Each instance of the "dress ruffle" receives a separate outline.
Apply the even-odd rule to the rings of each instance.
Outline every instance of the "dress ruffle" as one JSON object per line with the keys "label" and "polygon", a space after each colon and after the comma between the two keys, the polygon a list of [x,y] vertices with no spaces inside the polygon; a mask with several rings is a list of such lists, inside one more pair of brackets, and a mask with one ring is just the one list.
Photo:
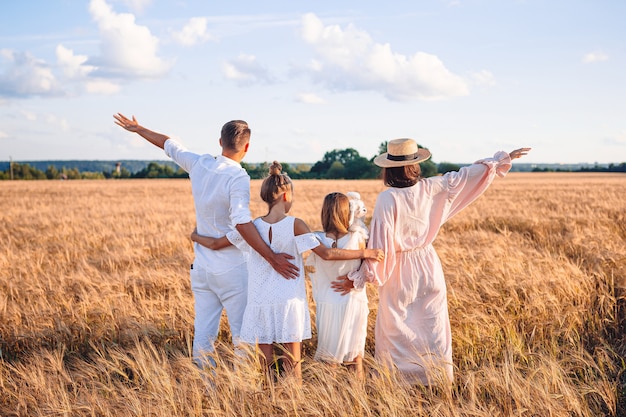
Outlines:
{"label": "dress ruffle", "polygon": [[292,299],[287,304],[275,305],[249,305],[246,309],[244,315],[240,338],[247,343],[260,343],[262,344],[300,342],[305,339],[311,339],[311,332],[310,319],[304,308],[309,309],[305,301],[300,299]]}

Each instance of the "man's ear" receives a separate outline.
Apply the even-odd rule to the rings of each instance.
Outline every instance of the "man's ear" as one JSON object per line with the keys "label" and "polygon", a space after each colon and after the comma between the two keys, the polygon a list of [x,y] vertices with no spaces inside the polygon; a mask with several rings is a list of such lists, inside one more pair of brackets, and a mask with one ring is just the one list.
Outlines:
{"label": "man's ear", "polygon": [[222,140],[220,136],[219,143],[220,147],[223,147],[222,142]]}
{"label": "man's ear", "polygon": [[245,144],[244,151],[245,152],[247,153],[248,151],[249,146],[249,142]]}

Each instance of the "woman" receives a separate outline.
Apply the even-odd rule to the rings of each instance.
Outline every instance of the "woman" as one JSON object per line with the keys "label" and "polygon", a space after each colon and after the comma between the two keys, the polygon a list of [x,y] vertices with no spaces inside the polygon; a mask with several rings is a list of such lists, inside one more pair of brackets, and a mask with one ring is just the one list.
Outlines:
{"label": "woman", "polygon": [[361,268],[334,282],[335,291],[347,294],[351,288],[362,288],[366,282],[376,282],[379,286],[379,303],[375,334],[375,356],[378,361],[387,366],[395,366],[409,381],[430,385],[444,385],[451,382],[453,377],[451,332],[447,305],[446,286],[440,261],[432,245],[441,226],[448,220],[479,197],[489,187],[496,175],[503,177],[511,168],[511,160],[526,155],[530,148],[521,148],[510,153],[498,152],[491,158],[481,160],[456,172],[449,172],[442,176],[421,179],[419,163],[430,158],[430,151],[419,147],[413,139],[395,139],[388,143],[387,152],[375,158],[374,163],[383,168],[384,184],[390,187],[378,196],[370,226],[369,248],[382,248],[386,255],[383,262],[364,261]]}

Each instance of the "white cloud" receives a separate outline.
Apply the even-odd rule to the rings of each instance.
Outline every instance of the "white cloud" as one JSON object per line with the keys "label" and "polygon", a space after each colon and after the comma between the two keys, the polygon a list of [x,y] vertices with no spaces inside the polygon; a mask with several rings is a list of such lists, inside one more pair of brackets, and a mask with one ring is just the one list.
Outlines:
{"label": "white cloud", "polygon": [[472,74],[472,78],[475,84],[485,86],[492,86],[496,85],[495,77],[494,76],[491,72],[486,70],[483,70],[476,73]]}
{"label": "white cloud", "polygon": [[[45,61],[36,58],[27,52],[17,52],[6,49],[0,50],[0,55],[7,64],[0,66],[0,96],[57,96],[62,95],[62,91],[57,80],[50,67]],[[7,70],[2,70],[3,66]]]}
{"label": "white cloud", "polygon": [[203,17],[195,17],[190,19],[188,23],[184,26],[180,32],[172,32],[173,39],[180,44],[186,46],[191,46],[211,40],[215,39],[207,30],[207,19]]}
{"label": "white cloud", "polygon": [[85,83],[85,91],[89,93],[96,94],[111,95],[119,92],[121,88],[120,85],[108,80],[101,79],[99,80],[90,80]]}
{"label": "white cloud", "polygon": [[5,139],[9,137],[10,136],[6,133],[2,131],[0,131],[0,140],[3,139]]}
{"label": "white cloud", "polygon": [[152,36],[148,28],[136,24],[133,14],[116,14],[104,0],[90,0],[90,12],[97,23],[101,34],[101,56],[93,58],[78,54],[61,44],[56,46],[56,65],[51,65],[27,52],[18,52],[7,49],[0,49],[0,97],[60,96],[86,93],[105,94],[113,94],[120,90],[119,81],[125,78],[149,78],[162,76],[168,71],[171,65],[157,56],[159,40]]}
{"label": "white cloud", "polygon": [[36,121],[37,119],[37,115],[34,113],[30,111],[24,110],[22,110],[21,113],[24,118],[29,121]]}
{"label": "white cloud", "polygon": [[616,135],[604,138],[603,142],[608,145],[613,146],[626,146],[626,130],[625,130],[618,132]]}
{"label": "white cloud", "polygon": [[315,49],[317,56],[312,65],[317,69],[310,72],[316,80],[335,90],[359,90],[378,91],[391,100],[426,99],[440,99],[470,94],[466,83],[461,77],[451,73],[437,56],[422,52],[416,52],[411,57],[393,52],[390,45],[374,42],[368,33],[358,29],[352,25],[342,28],[337,25],[325,26],[315,14],[309,13],[302,17],[302,38]]}
{"label": "white cloud", "polygon": [[317,95],[313,93],[301,93],[296,96],[296,101],[307,104],[324,104],[325,100]]}
{"label": "white cloud", "polygon": [[134,15],[126,13],[115,13],[105,0],[91,0],[89,8],[92,17],[97,22],[101,37],[101,56],[93,60],[99,67],[98,71],[104,74],[125,77],[150,78],[162,76],[169,71],[171,64],[157,56],[159,41],[150,31],[147,27],[136,24]]}
{"label": "white cloud", "polygon": [[97,94],[113,94],[120,91],[120,86],[115,82],[102,78],[89,76],[98,68],[92,66],[83,64],[88,60],[88,56],[78,55],[74,55],[73,51],[67,48],[62,45],[58,45],[56,50],[57,58],[57,63],[63,72],[69,83],[78,83],[80,89],[88,93]]}
{"label": "white cloud", "polygon": [[50,125],[55,127],[60,128],[61,131],[65,132],[69,131],[70,126],[69,125],[68,121],[64,118],[60,118],[55,115],[51,114],[46,114],[44,118],[46,122]]}
{"label": "white cloud", "polygon": [[82,78],[87,76],[91,72],[97,68],[89,65],[83,65],[88,59],[88,57],[84,55],[74,55],[73,50],[67,48],[60,44],[56,48],[57,63],[66,77],[73,79],[74,78]]}
{"label": "white cloud", "polygon": [[257,61],[254,55],[241,54],[236,58],[229,61],[223,64],[223,73],[226,78],[235,81],[241,85],[247,85],[261,83],[267,84],[273,82],[273,77],[269,74],[268,70]]}
{"label": "white cloud", "polygon": [[583,57],[582,62],[585,63],[593,63],[597,62],[606,61],[608,60],[608,56],[602,52],[590,52],[592,53],[588,53]]}
{"label": "white cloud", "polygon": [[146,7],[152,3],[152,0],[122,0],[122,4],[123,3],[132,10],[136,11],[137,12],[142,12]]}

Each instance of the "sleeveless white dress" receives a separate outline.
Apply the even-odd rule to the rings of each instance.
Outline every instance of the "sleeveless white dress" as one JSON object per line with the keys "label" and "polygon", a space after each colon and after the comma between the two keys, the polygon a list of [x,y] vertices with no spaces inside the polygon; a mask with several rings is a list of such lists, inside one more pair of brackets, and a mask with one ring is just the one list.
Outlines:
{"label": "sleeveless white dress", "polygon": [[[228,239],[245,253],[248,272],[248,299],[242,322],[240,337],[243,342],[265,344],[298,342],[311,338],[310,316],[306,293],[303,260],[301,254],[319,245],[319,242],[312,233],[294,236],[294,217],[289,216],[274,224],[267,223],[259,217],[253,221],[263,239],[275,253],[288,253],[295,258],[291,261],[300,269],[300,275],[295,279],[286,279],[273,269],[269,263],[247,244],[236,231],[228,233]],[[270,232],[272,238],[270,243]]]}
{"label": "sleeveless white dress", "polygon": [[[316,322],[318,338],[318,344],[314,359],[334,363],[340,363],[352,361],[358,356],[363,356],[367,332],[367,325],[369,312],[367,295],[364,289],[355,289],[346,295],[342,295],[331,288],[331,282],[336,280],[340,276],[358,269],[361,263],[360,259],[350,260],[328,261],[324,260],[312,252],[307,259],[306,264],[315,270],[309,272],[312,286],[313,297],[316,304]],[[357,232],[350,232],[337,241],[337,247],[344,249],[359,249],[364,242],[361,234]],[[317,232],[316,236],[325,246],[330,247],[334,241],[322,232]]]}

